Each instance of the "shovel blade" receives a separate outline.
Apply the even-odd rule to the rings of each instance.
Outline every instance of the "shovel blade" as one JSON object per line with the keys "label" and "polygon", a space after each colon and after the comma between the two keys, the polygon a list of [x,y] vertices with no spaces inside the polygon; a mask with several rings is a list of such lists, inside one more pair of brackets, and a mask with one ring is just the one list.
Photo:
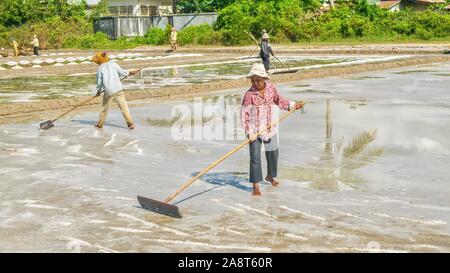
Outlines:
{"label": "shovel blade", "polygon": [[156,213],[176,218],[183,218],[181,212],[177,206],[167,203],[155,200],[140,196],[137,196],[137,199],[141,206],[143,208],[147,210],[152,211]]}
{"label": "shovel blade", "polygon": [[49,120],[47,121],[46,121],[40,124],[40,128],[43,130],[47,130],[53,127],[54,126],[53,121]]}

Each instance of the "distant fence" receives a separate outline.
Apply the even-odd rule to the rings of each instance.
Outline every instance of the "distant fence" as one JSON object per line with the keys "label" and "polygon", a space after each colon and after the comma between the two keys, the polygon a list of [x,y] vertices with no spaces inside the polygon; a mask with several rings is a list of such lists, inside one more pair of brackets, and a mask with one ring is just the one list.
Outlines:
{"label": "distant fence", "polygon": [[216,21],[218,16],[217,13],[201,13],[197,14],[179,14],[159,16],[114,16],[102,17],[94,20],[94,32],[104,32],[111,38],[115,39],[123,36],[128,37],[142,36],[146,34],[148,30],[153,27],[164,28],[169,24],[179,30],[189,26],[204,24],[208,24],[213,25]]}

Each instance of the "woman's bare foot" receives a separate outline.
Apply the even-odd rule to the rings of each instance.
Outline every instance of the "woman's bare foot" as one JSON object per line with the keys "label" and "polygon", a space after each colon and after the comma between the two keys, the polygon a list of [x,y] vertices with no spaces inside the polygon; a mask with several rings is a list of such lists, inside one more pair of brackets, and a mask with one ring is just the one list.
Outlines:
{"label": "woman's bare foot", "polygon": [[271,176],[268,175],[266,178],[266,181],[270,182],[272,185],[272,186],[276,187],[280,184],[279,183],[276,179],[271,177]]}
{"label": "woman's bare foot", "polygon": [[94,128],[100,129],[103,127],[101,126],[100,126],[97,124],[93,126],[96,127]]}
{"label": "woman's bare foot", "polygon": [[253,183],[253,187],[252,196],[260,196],[263,194],[260,191],[259,184],[257,183]]}

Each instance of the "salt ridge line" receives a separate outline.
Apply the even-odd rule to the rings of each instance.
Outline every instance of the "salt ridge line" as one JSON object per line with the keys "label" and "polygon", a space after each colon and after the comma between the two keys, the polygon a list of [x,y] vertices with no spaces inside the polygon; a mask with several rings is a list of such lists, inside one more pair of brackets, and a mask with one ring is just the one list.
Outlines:
{"label": "salt ridge line", "polygon": [[137,140],[134,140],[130,142],[127,143],[118,149],[124,149],[129,146],[135,144],[136,144],[140,141],[136,139]]}
{"label": "salt ridge line", "polygon": [[409,252],[404,250],[390,249],[377,249],[367,248],[349,247],[340,247],[335,249],[335,250],[350,251],[354,252],[355,251],[363,252],[378,253],[405,253]]}
{"label": "salt ridge line", "polygon": [[116,136],[116,135],[117,134],[113,133],[110,140],[104,144],[104,147],[110,146],[115,140]]}
{"label": "salt ridge line", "polygon": [[90,243],[86,241],[77,238],[66,236],[60,237],[65,240],[69,240],[69,243],[66,245],[69,246],[71,245],[76,246],[95,247],[102,251],[106,252],[115,253],[122,253],[120,252],[106,247],[99,245],[101,244],[96,243],[93,245]]}
{"label": "salt ridge line", "polygon": [[169,243],[183,245],[197,246],[202,247],[206,247],[220,249],[241,249],[253,251],[258,252],[270,252],[271,248],[266,247],[262,247],[243,245],[227,245],[213,244],[200,242],[190,241],[171,240],[159,239],[143,239],[144,241],[148,241],[164,243]]}
{"label": "salt ridge line", "polygon": [[376,223],[373,220],[365,218],[349,213],[340,211],[333,209],[328,209],[329,211],[345,216],[357,219],[370,223]]}
{"label": "salt ridge line", "polygon": [[321,222],[325,222],[326,220],[326,219],[321,217],[309,214],[305,212],[300,211],[295,209],[290,208],[286,206],[282,205],[283,206],[278,206],[281,208],[291,212],[297,213],[307,218],[310,218]]}
{"label": "salt ridge line", "polygon": [[222,227],[224,228],[221,228],[221,230],[234,234],[244,236],[246,236],[246,234],[238,231],[232,230],[231,229],[227,227],[226,228]]}
{"label": "salt ridge line", "polygon": [[92,191],[106,192],[110,192],[117,193],[121,191],[114,189],[112,189],[114,190],[102,188],[98,188],[90,187],[92,188],[88,188],[85,190]]}
{"label": "salt ridge line", "polygon": [[288,233],[284,233],[283,236],[290,238],[299,240],[304,241],[310,240],[309,239],[309,238],[299,235]]}
{"label": "salt ridge line", "polygon": [[85,155],[92,158],[103,161],[113,162],[113,160],[111,159],[104,158],[94,155],[93,155],[89,153],[85,152],[84,155]]}
{"label": "salt ridge line", "polygon": [[323,64],[307,66],[299,67],[289,67],[289,69],[281,69],[273,70],[270,72],[277,71],[300,70],[307,70],[326,67],[331,67],[348,66],[358,64],[364,64],[381,62],[385,61],[389,61],[407,59],[413,57],[410,55],[406,55],[408,56],[398,56],[384,57],[361,60],[350,61],[330,64]]}
{"label": "salt ridge line", "polygon": [[39,204],[32,203],[28,203],[24,205],[26,206],[25,207],[41,209],[54,210],[68,211],[68,209],[55,207],[54,206]]}
{"label": "salt ridge line", "polygon": [[446,221],[436,220],[424,220],[411,218],[403,217],[397,217],[382,213],[369,213],[372,215],[384,218],[387,218],[392,219],[405,221],[414,223],[418,223],[428,225],[446,225],[447,223]]}
{"label": "salt ridge line", "polygon": [[[79,57],[77,58],[71,57],[67,58],[47,59],[46,60],[36,59],[30,62],[30,61],[23,60],[18,63],[14,61],[10,61],[5,63],[0,63],[0,67],[4,65],[12,67],[22,63],[20,62],[25,62],[25,66],[31,63],[39,65],[45,63],[48,65],[50,65],[56,62],[61,64],[66,62],[74,64],[78,64],[87,62],[89,63],[93,63],[89,61],[90,57]],[[177,54],[166,56],[156,56],[154,57],[150,56],[143,58],[137,56],[143,56],[146,54],[141,54],[135,53],[137,54],[126,54],[122,56],[118,56],[110,57],[110,59],[117,61],[121,61],[116,59],[122,59],[122,61],[133,61],[152,60],[165,59],[185,57],[196,57],[205,56],[202,54]]]}
{"label": "salt ridge line", "polygon": [[386,198],[380,198],[380,200],[374,200],[375,202],[386,203],[390,203],[390,202],[394,203],[398,203],[410,206],[410,207],[414,207],[418,208],[435,210],[450,211],[450,207],[441,207],[432,205],[424,204],[411,204],[410,202],[406,201],[399,200]]}
{"label": "salt ridge line", "polygon": [[170,232],[180,236],[188,236],[190,235],[186,233],[172,228],[167,227],[151,222],[140,219],[132,215],[123,213],[118,213],[118,216],[121,217],[125,218],[129,220],[135,221],[150,227],[155,228],[160,228],[168,232]]}
{"label": "salt ridge line", "polygon": [[235,204],[245,209],[251,211],[258,213],[271,218],[275,218],[276,220],[277,216],[271,214],[263,210],[257,209],[243,204],[237,203]]}
{"label": "salt ridge line", "polygon": [[108,229],[115,231],[125,232],[130,233],[154,233],[154,231],[141,229],[137,229],[122,227],[108,227]]}
{"label": "salt ridge line", "polygon": [[102,246],[96,243],[95,245],[94,243],[94,247],[99,248],[100,252],[109,253],[124,253],[113,249]]}
{"label": "salt ridge line", "polygon": [[237,212],[241,214],[246,214],[245,210],[240,208],[234,207],[223,203],[216,199],[211,199],[211,201],[216,202],[216,203],[232,210]]}

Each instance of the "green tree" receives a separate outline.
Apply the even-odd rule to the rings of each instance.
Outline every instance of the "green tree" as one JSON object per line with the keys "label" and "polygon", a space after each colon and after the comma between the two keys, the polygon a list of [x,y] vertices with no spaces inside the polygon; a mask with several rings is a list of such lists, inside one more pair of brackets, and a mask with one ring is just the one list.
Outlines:
{"label": "green tree", "polygon": [[94,8],[91,15],[92,18],[99,18],[99,17],[107,15],[109,13],[108,4],[108,0],[101,0]]}
{"label": "green tree", "polygon": [[28,22],[41,22],[53,17],[58,17],[65,21],[75,17],[85,17],[86,0],[82,0],[79,4],[69,4],[67,0],[2,0],[2,4],[0,6],[0,24],[1,24],[7,27],[16,27],[24,24]]}
{"label": "green tree", "polygon": [[237,1],[238,0],[182,0],[177,2],[177,8],[178,12],[183,13],[209,12],[217,11],[222,9],[227,6]]}

